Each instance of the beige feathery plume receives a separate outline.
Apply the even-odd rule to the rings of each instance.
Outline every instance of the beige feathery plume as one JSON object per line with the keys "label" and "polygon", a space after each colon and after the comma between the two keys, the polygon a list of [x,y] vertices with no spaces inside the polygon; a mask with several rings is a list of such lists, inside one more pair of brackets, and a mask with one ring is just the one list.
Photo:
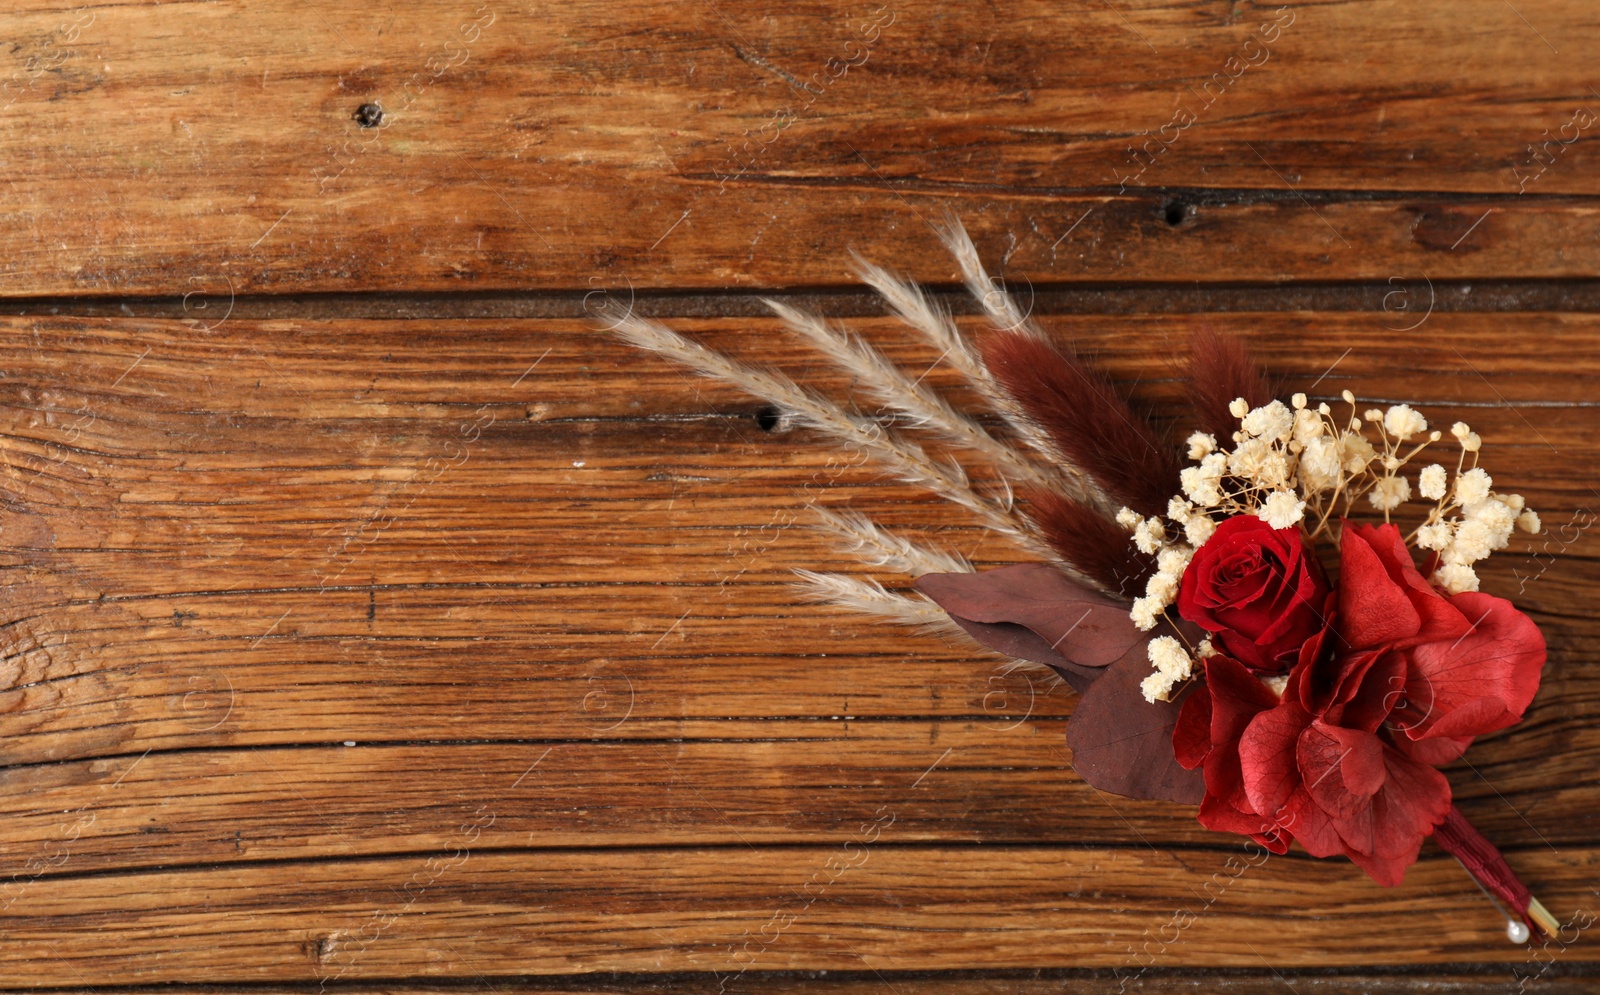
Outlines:
{"label": "beige feathery plume", "polygon": [[749,367],[687,338],[660,323],[635,316],[629,308],[610,301],[599,310],[611,329],[635,346],[663,356],[707,376],[727,382],[786,410],[800,421],[874,457],[903,480],[925,488],[976,513],[988,526],[1010,537],[1031,552],[1055,560],[1057,555],[1044,543],[1033,526],[1008,507],[974,492],[959,464],[933,459],[915,442],[888,431],[876,423],[798,385],[781,373]]}
{"label": "beige feathery plume", "polygon": [[911,417],[914,425],[944,437],[947,441],[981,455],[998,468],[1007,481],[1048,488],[1051,482],[1042,471],[1009,445],[1000,442],[972,418],[955,410],[948,402],[919,380],[914,381],[878,351],[855,335],[817,316],[766,298],[762,301],[790,327],[851,376],[880,402]]}
{"label": "beige feathery plume", "polygon": [[877,292],[902,321],[920,333],[931,345],[941,350],[941,358],[980,388],[990,378],[981,357],[967,340],[949,313],[929,299],[916,284],[901,279],[889,271],[866,260],[852,250],[857,275]]}
{"label": "beige feathery plume", "polygon": [[[1094,480],[1067,461],[1044,429],[1027,416],[1013,398],[997,383],[976,349],[968,342],[950,316],[926,297],[919,287],[856,255],[856,273],[879,293],[896,315],[941,351],[941,357],[965,377],[1022,440],[1049,461],[1050,468],[1041,472],[1048,477],[1047,487],[1058,490],[1078,502],[1113,514],[1118,508]],[[988,288],[985,294],[999,294],[1001,315],[1018,311],[1007,293],[991,284],[964,229],[953,216],[945,224],[962,249],[947,239],[946,243],[958,257],[965,251],[970,261],[962,264],[969,288],[977,296],[979,286]]]}
{"label": "beige feathery plume", "polygon": [[[1117,512],[1120,504],[1107,495],[1097,482],[1073,462],[1059,447],[1044,428],[1031,418],[1017,402],[996,380],[975,350],[970,350],[979,372],[966,375],[1019,437],[1059,470],[1058,489],[1077,502],[1096,508],[1109,518]],[[1044,338],[1007,291],[989,276],[968,233],[954,214],[948,214],[935,230],[961,268],[966,286],[995,326],[1004,332]]]}
{"label": "beige feathery plume", "polygon": [[867,565],[914,577],[932,573],[970,573],[974,569],[965,558],[942,549],[919,545],[880,527],[859,513],[833,510],[817,506],[812,509],[819,520],[814,527],[838,540],[842,552],[855,556]]}
{"label": "beige feathery plume", "polygon": [[947,214],[941,224],[935,226],[935,231],[955,258],[962,271],[966,287],[996,326],[1002,329],[1037,336],[1041,334],[1012,298],[987,272],[974,244],[963,226],[954,214]]}
{"label": "beige feathery plume", "polygon": [[944,636],[968,640],[966,635],[939,606],[920,594],[909,596],[890,591],[877,581],[833,573],[823,573],[795,568],[794,573],[804,582],[799,585],[802,595],[812,601],[833,605]]}

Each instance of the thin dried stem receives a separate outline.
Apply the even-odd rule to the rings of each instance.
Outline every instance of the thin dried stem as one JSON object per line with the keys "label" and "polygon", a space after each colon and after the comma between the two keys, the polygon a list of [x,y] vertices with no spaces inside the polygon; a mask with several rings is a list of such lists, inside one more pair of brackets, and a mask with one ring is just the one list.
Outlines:
{"label": "thin dried stem", "polygon": [[1561,924],[1537,898],[1531,898],[1528,911],[1529,915],[1546,935],[1551,938],[1557,937],[1561,930]]}
{"label": "thin dried stem", "polygon": [[974,569],[965,558],[941,549],[919,545],[880,527],[859,513],[815,507],[813,511],[819,520],[815,527],[839,540],[841,551],[855,556],[868,565],[915,577],[930,573],[970,573]]}

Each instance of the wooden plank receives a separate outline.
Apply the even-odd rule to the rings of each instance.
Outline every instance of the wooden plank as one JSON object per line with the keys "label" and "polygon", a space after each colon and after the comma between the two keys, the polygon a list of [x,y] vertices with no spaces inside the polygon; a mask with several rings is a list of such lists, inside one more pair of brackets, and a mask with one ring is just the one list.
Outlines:
{"label": "wooden plank", "polygon": [[[494,978],[492,990],[505,993],[552,995],[651,995],[671,993],[815,992],[821,995],[881,995],[885,990],[920,995],[1094,995],[1110,990],[1135,993],[1194,992],[1227,992],[1239,995],[1280,995],[1288,985],[1298,993],[1342,993],[1357,991],[1371,995],[1426,992],[1441,995],[1485,995],[1504,992],[1508,984],[1535,985],[1546,995],[1584,995],[1600,990],[1600,978],[1572,973],[1569,966],[1540,959],[1524,968],[1497,966],[1479,973],[1399,970],[1390,974],[1350,970],[1327,970],[1313,973],[1287,969],[1196,971],[1152,970],[1139,977],[1092,970],[926,972],[893,970],[798,972],[765,971],[748,981],[723,983],[719,974],[643,974],[532,978]],[[399,983],[341,985],[353,995],[441,995],[458,991],[461,982],[412,980]],[[185,986],[198,995],[312,990],[316,983],[302,984]],[[134,995],[150,989],[119,987],[54,989],[66,995]],[[491,985],[487,978],[473,978],[470,984]]]}
{"label": "wooden plank", "polygon": [[[1600,15],[1579,0],[1463,0],[1445,12],[1387,0],[1278,8],[1016,2],[957,12],[932,0],[752,7],[424,0],[401,9],[135,0],[113,6],[0,13],[0,150],[8,166],[1,237],[0,397],[0,989],[370,990],[995,992],[1600,990],[1587,934],[1597,893],[1597,695],[1600,316],[1550,313],[1451,314],[1462,309],[1597,311],[1595,142],[1600,96],[1578,55],[1600,40]],[[837,568],[843,559],[803,526],[807,506],[845,504],[993,566],[1019,555],[957,512],[770,418],[756,401],[628,350],[580,320],[593,290],[623,288],[721,349],[778,366],[839,396],[852,392],[731,288],[790,288],[854,314],[876,313],[848,276],[846,247],[947,286],[955,271],[928,228],[948,208],[963,216],[998,271],[1041,288],[1030,303],[1182,432],[1180,355],[1189,327],[1206,322],[1241,334],[1292,389],[1422,403],[1434,424],[1468,419],[1489,441],[1488,467],[1543,513],[1549,532],[1496,557],[1484,587],[1517,598],[1550,638],[1551,661],[1526,723],[1481,741],[1447,774],[1462,806],[1570,929],[1556,945],[1517,949],[1461,868],[1430,845],[1401,888],[1380,890],[1350,864],[1291,855],[1252,867],[1237,838],[1201,830],[1191,808],[1103,797],[1075,778],[1061,737],[1073,696],[990,670],[982,653],[799,602],[790,567]],[[909,370],[973,400],[891,321],[856,323]],[[1194,108],[1169,146],[1145,139]],[[365,104],[382,106],[379,127],[351,120]]]}
{"label": "wooden plank", "polygon": [[[761,433],[753,400],[630,351],[579,323],[230,322],[201,335],[179,323],[10,319],[0,345],[0,401],[16,426],[6,433],[7,593],[16,609],[9,742],[17,762],[127,754],[197,745],[391,740],[397,713],[418,737],[459,738],[465,721],[486,737],[527,736],[523,716],[487,706],[510,698],[541,717],[542,737],[587,738],[615,721],[590,692],[634,685],[634,709],[618,737],[678,735],[701,719],[817,715],[982,716],[993,687],[965,650],[795,603],[789,567],[831,568],[842,561],[798,523],[809,500],[860,506],[894,525],[939,535],[986,563],[1018,555],[971,530],[956,511],[852,466],[808,433]],[[1581,611],[1600,584],[1587,523],[1595,500],[1584,454],[1600,448],[1591,396],[1600,364],[1593,317],[1436,315],[1436,336],[1397,348],[1368,315],[1321,316],[1309,338],[1304,315],[1254,315],[1229,319],[1278,370],[1304,370],[1288,385],[1308,387],[1322,369],[1327,397],[1349,382],[1380,397],[1424,402],[1436,422],[1467,416],[1490,439],[1492,468],[1544,512],[1552,532],[1490,562],[1489,581],[1536,613],[1558,650],[1549,685],[1584,679],[1566,663],[1593,634]],[[1165,359],[1185,322],[1098,316],[1061,323],[1169,416],[1180,387]],[[818,367],[767,322],[686,322],[714,344],[815,376]],[[901,341],[894,355],[921,371],[936,357]],[[426,687],[438,710],[418,718],[410,703]],[[892,325],[860,323],[887,346]],[[1521,349],[1519,335],[1538,335],[1544,350]],[[1039,707],[1064,715],[1060,698]]]}
{"label": "wooden plank", "polygon": [[[895,832],[762,955],[757,969],[1121,967],[1232,854],[1235,840],[1199,830],[1185,807],[1106,800],[1075,779],[1060,740],[1072,698],[1000,679],[971,651],[796,602],[788,569],[841,564],[797,515],[808,501],[847,504],[996,564],[1017,556],[949,508],[852,464],[807,431],[761,431],[755,401],[626,348],[570,320],[195,321],[12,317],[0,319],[0,579],[7,599],[0,857],[11,870],[0,978],[49,983],[296,982],[307,986],[339,970],[361,928],[405,910],[345,972],[350,978],[730,970],[728,946],[760,925],[886,804]],[[1553,659],[1527,723],[1480,743],[1450,775],[1464,806],[1559,915],[1589,907],[1595,849],[1593,602],[1600,580],[1593,529],[1600,315],[1431,313],[1424,336],[1397,339],[1392,315],[1280,313],[1226,318],[1291,388],[1418,402],[1436,424],[1466,417],[1486,436],[1488,466],[1544,513],[1553,533],[1492,560],[1485,587],[1516,597],[1548,633]],[[1348,864],[1291,858],[1254,871],[1157,959],[1160,966],[1262,967],[1240,938],[1283,935],[1262,952],[1272,965],[1522,962],[1470,880],[1433,849],[1400,890],[1381,891]],[[1179,417],[1173,353],[1197,316],[1051,318],[1167,421]],[[675,322],[727,351],[776,364],[837,394],[850,389],[763,318]],[[407,907],[406,882],[487,810],[496,820],[471,832],[470,854]],[[937,358],[881,318],[853,323],[918,373]]]}
{"label": "wooden plank", "polygon": [[[122,872],[174,864],[205,865],[435,851],[449,846],[460,820],[487,803],[500,815],[480,836],[483,848],[758,845],[843,843],[879,804],[896,804],[896,839],[906,842],[1139,846],[1157,838],[1165,848],[1213,850],[1230,840],[1199,827],[1192,806],[1132,802],[1092,790],[1072,773],[1061,720],[1018,715],[1016,721],[793,721],[690,723],[673,739],[390,744],[302,744],[292,748],[186,750],[6,768],[0,808],[0,867],[20,867],[65,845],[71,861],[38,869],[47,875]],[[1519,864],[1525,852],[1585,845],[1594,839],[1597,787],[1583,774],[1600,754],[1600,735],[1535,713],[1533,727],[1475,744],[1469,762],[1450,771],[1458,805]],[[1026,693],[995,683],[996,692],[1026,701]],[[1560,753],[1551,759],[1552,727],[1560,733]],[[543,719],[528,715],[522,724],[540,733]]]}
{"label": "wooden plank", "polygon": [[[879,995],[886,990],[921,995],[1096,995],[1108,991],[1146,993],[1223,991],[1240,995],[1281,995],[1287,985],[1297,992],[1341,994],[1354,991],[1375,995],[1427,992],[1433,995],[1485,995],[1504,992],[1508,985],[1536,986],[1545,995],[1584,995],[1600,990],[1600,978],[1571,972],[1574,967],[1542,953],[1525,966],[1496,966],[1478,973],[1398,970],[1385,975],[1368,970],[1325,970],[1313,973],[1291,968],[1197,972],[1155,968],[1139,976],[1113,974],[1111,970],[953,971],[944,972],[892,970],[797,972],[764,971],[749,981],[725,982],[716,974],[642,974],[535,978],[495,977],[491,990],[506,993],[552,995],[652,995],[670,993],[814,992],[820,995]],[[446,995],[460,990],[460,981],[430,982],[418,979],[400,983],[368,984],[357,981],[340,988],[354,995]],[[185,986],[196,994],[311,991],[317,983],[280,983],[269,985]],[[65,995],[135,995],[149,988],[110,987],[53,989]],[[470,983],[489,986],[488,978],[472,978]]]}
{"label": "wooden plank", "polygon": [[[12,169],[0,225],[0,296],[168,293],[230,285],[237,291],[793,286],[841,283],[847,244],[930,280],[954,274],[926,228],[948,205],[963,214],[987,252],[1035,280],[1243,281],[1591,276],[1597,269],[1594,142],[1600,104],[1580,53],[1600,39],[1600,22],[1584,0],[1464,0],[1444,11],[1391,0],[1207,12],[1162,3],[1099,9],[1025,0],[954,18],[935,0],[902,0],[876,7],[816,2],[767,11],[655,2],[617,7],[588,0],[525,11],[478,0],[431,0],[384,14],[271,0],[247,5],[143,1],[67,12],[42,8],[5,14],[11,45],[0,62],[0,150]],[[353,119],[364,104],[382,105],[383,122],[365,129]]]}
{"label": "wooden plank", "polygon": [[[1433,857],[1410,869],[1405,891],[1384,891],[1330,861],[1252,856],[1235,846],[1203,855],[1162,853],[1151,848],[905,847],[894,841],[893,803],[865,819],[856,844],[780,848],[493,851],[477,849],[475,831],[499,810],[490,807],[461,825],[456,842],[443,852],[391,858],[221,867],[32,881],[0,915],[8,940],[0,964],[12,984],[211,982],[343,980],[643,971],[716,972],[751,984],[760,970],[863,970],[916,963],[921,968],[1114,968],[1126,973],[1175,963],[1253,968],[1311,962],[1326,966],[1476,963],[1526,966],[1530,952],[1504,940],[1503,925],[1453,859]],[[1537,876],[1553,884],[1545,898],[1563,914],[1588,902],[1600,854],[1591,848],[1570,847],[1528,858]]]}

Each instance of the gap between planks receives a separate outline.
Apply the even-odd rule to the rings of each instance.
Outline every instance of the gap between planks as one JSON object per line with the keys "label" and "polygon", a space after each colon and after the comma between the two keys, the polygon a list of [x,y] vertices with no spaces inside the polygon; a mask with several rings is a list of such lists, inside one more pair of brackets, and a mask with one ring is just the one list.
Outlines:
{"label": "gap between planks", "polygon": [[[1025,274],[1012,274],[1008,283],[1040,315],[1101,315],[1316,312],[1372,312],[1402,318],[1424,309],[1441,312],[1600,312],[1600,280],[1525,279],[1433,280],[1420,272],[1383,281],[1192,284],[1164,282],[1083,283],[1031,282]],[[595,287],[561,290],[406,293],[375,292],[235,295],[220,283],[185,296],[53,296],[0,298],[0,316],[105,317],[191,320],[210,325],[219,311],[227,311],[227,320],[317,319],[366,319],[583,318],[593,314],[588,303],[599,299]],[[880,317],[888,314],[880,298],[859,284],[837,284],[787,288],[707,290],[640,290],[631,296],[634,306],[649,316],[668,318],[770,317],[764,296],[837,317]],[[958,316],[980,313],[965,291],[947,283],[922,285],[937,302]]]}

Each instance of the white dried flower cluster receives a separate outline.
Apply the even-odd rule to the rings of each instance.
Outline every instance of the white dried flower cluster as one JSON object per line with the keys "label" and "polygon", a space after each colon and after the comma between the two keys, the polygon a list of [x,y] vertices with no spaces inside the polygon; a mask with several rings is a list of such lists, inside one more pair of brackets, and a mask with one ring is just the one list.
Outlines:
{"label": "white dried flower cluster", "polygon": [[[1158,517],[1143,518],[1125,507],[1118,515],[1118,521],[1133,532],[1135,545],[1143,552],[1156,557],[1157,569],[1147,582],[1145,595],[1134,600],[1131,616],[1141,632],[1153,629],[1176,599],[1182,575],[1193,557],[1197,543],[1168,541],[1166,524]],[[1175,521],[1184,503],[1175,497],[1169,504],[1169,513]],[[1193,538],[1186,528],[1186,538]]]}
{"label": "white dried flower cluster", "polygon": [[[1473,565],[1506,546],[1515,528],[1534,534],[1542,527],[1537,513],[1527,508],[1521,494],[1495,494],[1490,475],[1476,464],[1482,439],[1465,424],[1457,421],[1450,431],[1460,444],[1462,452],[1451,487],[1446,469],[1435,463],[1419,473],[1418,493],[1436,504],[1410,538],[1418,548],[1437,553],[1439,564],[1430,581],[1453,594],[1478,590],[1480,583]],[[1474,466],[1465,467],[1468,453]]]}
{"label": "white dried flower cluster", "polygon": [[[1277,529],[1302,524],[1308,510],[1321,511],[1314,497],[1339,486],[1349,468],[1365,468],[1375,454],[1356,426],[1354,431],[1333,424],[1326,404],[1315,410],[1307,408],[1304,394],[1296,394],[1291,408],[1276,400],[1253,410],[1240,398],[1229,409],[1240,421],[1240,430],[1234,434],[1232,451],[1221,448],[1213,436],[1197,433],[1188,440],[1190,456],[1197,464],[1182,470],[1180,481],[1187,510],[1176,518],[1186,529],[1209,535],[1208,524],[1189,524],[1198,515],[1214,525],[1214,515],[1254,514]],[[1191,545],[1202,538],[1185,534]]]}
{"label": "white dried flower cluster", "polygon": [[[1349,416],[1337,418],[1326,402],[1311,408],[1305,395],[1296,393],[1288,406],[1277,400],[1253,409],[1241,398],[1230,404],[1230,413],[1240,421],[1229,450],[1213,435],[1197,431],[1186,440],[1192,465],[1181,470],[1182,494],[1172,497],[1165,516],[1144,517],[1124,507],[1117,518],[1143,553],[1157,557],[1157,569],[1130,613],[1140,631],[1154,630],[1176,599],[1184,570],[1223,518],[1253,514],[1276,530],[1298,526],[1307,537],[1329,536],[1362,497],[1389,522],[1395,510],[1416,497],[1435,503],[1426,520],[1408,538],[1408,542],[1439,555],[1432,582],[1450,593],[1478,590],[1474,564],[1506,545],[1515,527],[1536,534],[1541,522],[1518,495],[1495,495],[1489,475],[1476,465],[1482,439],[1459,421],[1450,430],[1460,449],[1454,475],[1437,463],[1423,468],[1413,481],[1403,471],[1420,452],[1443,436],[1406,403],[1358,411],[1353,393],[1342,394]],[[1157,669],[1142,685],[1148,700],[1164,699],[1189,673],[1189,656],[1172,637],[1162,636],[1150,642],[1150,656]]]}
{"label": "white dried flower cluster", "polygon": [[1169,694],[1174,687],[1191,676],[1193,659],[1178,640],[1169,636],[1161,636],[1153,639],[1147,645],[1148,658],[1156,669],[1141,682],[1141,690],[1147,701],[1169,700]]}

